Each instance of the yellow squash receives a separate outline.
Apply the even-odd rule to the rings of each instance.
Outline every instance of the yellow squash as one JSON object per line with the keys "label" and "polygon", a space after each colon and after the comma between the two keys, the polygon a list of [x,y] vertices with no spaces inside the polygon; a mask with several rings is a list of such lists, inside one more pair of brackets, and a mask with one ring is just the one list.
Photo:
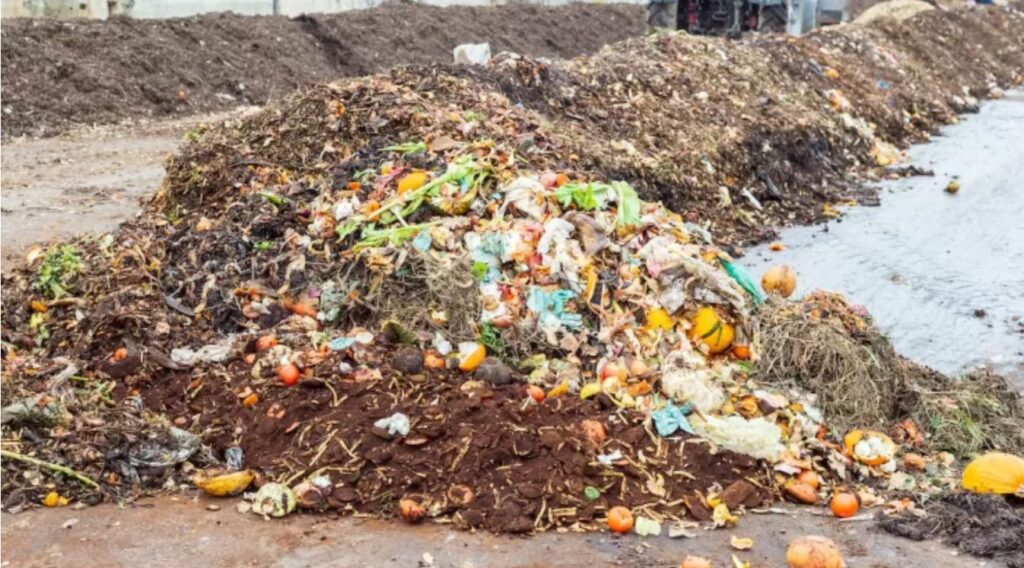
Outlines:
{"label": "yellow squash", "polygon": [[732,326],[722,320],[714,309],[709,307],[701,307],[691,321],[691,328],[689,334],[691,340],[699,341],[705,344],[711,354],[720,353],[728,349],[734,339],[734,330]]}
{"label": "yellow squash", "polygon": [[209,495],[216,497],[224,497],[236,495],[242,492],[249,487],[253,480],[254,476],[253,472],[248,470],[241,471],[210,477],[200,476],[194,480],[195,485]]}
{"label": "yellow squash", "polygon": [[1024,496],[1024,461],[1021,457],[999,452],[990,452],[976,458],[969,463],[963,472],[962,483],[964,489],[977,493],[1013,494]]}

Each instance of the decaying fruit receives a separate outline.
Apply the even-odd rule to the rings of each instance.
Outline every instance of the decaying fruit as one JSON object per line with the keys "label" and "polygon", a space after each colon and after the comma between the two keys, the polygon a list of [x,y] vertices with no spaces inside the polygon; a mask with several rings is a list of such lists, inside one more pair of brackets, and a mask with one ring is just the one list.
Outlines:
{"label": "decaying fruit", "polygon": [[406,498],[399,501],[399,510],[400,514],[405,521],[411,524],[416,524],[422,521],[426,515],[425,509],[415,500]]}
{"label": "decaying fruit", "polygon": [[737,359],[744,360],[749,360],[751,357],[751,351],[749,345],[735,345],[732,349],[732,353]]}
{"label": "decaying fruit", "polygon": [[287,515],[295,510],[297,502],[294,492],[287,486],[280,483],[271,482],[263,485],[255,495],[251,509],[253,513],[277,518]]}
{"label": "decaying fruit", "polygon": [[689,555],[683,560],[679,568],[711,568],[712,566],[711,562],[706,558]]}
{"label": "decaying fruit", "polygon": [[844,568],[845,564],[838,547],[832,540],[822,536],[804,536],[794,540],[789,544],[786,555],[788,566],[792,568]]}
{"label": "decaying fruit", "polygon": [[964,489],[977,493],[1013,494],[1024,496],[1024,459],[1013,455],[1000,452],[990,452],[976,458],[969,463],[963,472],[962,483]]}
{"label": "decaying fruit", "polygon": [[785,485],[785,491],[789,496],[798,502],[805,504],[816,504],[818,497],[815,488],[805,483],[795,480],[790,480]]}
{"label": "decaying fruit", "polygon": [[194,479],[194,484],[208,495],[216,497],[227,497],[237,495],[244,491],[249,487],[253,480],[254,476],[253,472],[248,470],[239,471],[211,477],[200,476]]}
{"label": "decaying fruit", "polygon": [[761,285],[765,292],[772,294],[778,294],[787,299],[795,290],[797,284],[795,271],[790,267],[786,265],[777,265],[767,270],[762,277]]}
{"label": "decaying fruit", "polygon": [[298,383],[301,375],[300,371],[296,365],[292,364],[287,364],[281,366],[276,369],[276,374],[279,380],[286,386],[293,386]]}
{"label": "decaying fruit", "polygon": [[486,349],[484,345],[470,342],[459,345],[460,360],[459,365],[459,369],[463,371],[468,372],[475,370],[483,361],[486,357]]}
{"label": "decaying fruit", "polygon": [[402,176],[398,183],[397,189],[397,193],[401,194],[418,189],[426,183],[428,176],[425,171],[418,170]]}
{"label": "decaying fruit", "polygon": [[585,438],[594,446],[600,446],[607,438],[607,432],[605,426],[599,421],[587,419],[582,421],[581,428]]}
{"label": "decaying fruit", "polygon": [[258,338],[255,345],[257,352],[261,352],[266,351],[277,345],[278,341],[276,337],[272,335],[265,335]]}
{"label": "decaying fruit", "polygon": [[646,317],[646,328],[651,331],[658,330],[671,331],[674,325],[674,322],[670,314],[664,308],[655,308],[647,312]]}
{"label": "decaying fruit", "polygon": [[546,397],[545,393],[543,389],[535,385],[529,385],[526,390],[528,396],[536,402],[542,402]]}
{"label": "decaying fruit", "polygon": [[689,334],[691,340],[703,342],[707,347],[710,354],[720,353],[729,348],[734,337],[734,330],[731,325],[721,320],[718,314],[713,308],[705,306],[700,308],[692,319]]}
{"label": "decaying fruit", "polygon": [[836,492],[833,496],[830,503],[830,508],[835,516],[841,518],[848,518],[854,516],[859,509],[859,502],[857,496],[852,493],[846,492]]}
{"label": "decaying fruit", "polygon": [[609,362],[603,366],[600,375],[602,379],[606,379],[613,376],[623,383],[628,379],[628,372],[626,368],[614,362]]}
{"label": "decaying fruit", "polygon": [[622,506],[616,506],[609,510],[607,514],[607,521],[609,529],[613,532],[621,534],[627,533],[632,529],[634,522],[633,515],[630,510]]}
{"label": "decaying fruit", "polygon": [[895,456],[897,448],[894,442],[884,433],[868,430],[853,430],[844,436],[844,446],[853,458],[869,466],[877,466],[892,460]]}
{"label": "decaying fruit", "polygon": [[820,487],[820,478],[816,472],[809,470],[803,470],[797,477],[798,481],[807,485],[816,490]]}

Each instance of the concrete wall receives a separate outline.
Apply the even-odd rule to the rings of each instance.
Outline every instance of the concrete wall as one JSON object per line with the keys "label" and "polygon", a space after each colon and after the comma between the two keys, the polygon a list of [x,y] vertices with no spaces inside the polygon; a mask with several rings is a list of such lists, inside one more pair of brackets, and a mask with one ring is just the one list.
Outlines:
{"label": "concrete wall", "polygon": [[[278,14],[293,16],[304,13],[333,12],[376,7],[383,0],[2,0],[2,17],[74,17],[104,19],[111,15],[122,15],[138,18],[154,18],[181,17],[204,13],[229,11],[246,15],[263,15]],[[506,0],[422,0],[422,3],[441,6],[450,5],[466,5],[483,6],[510,3]],[[549,5],[567,4],[575,0],[513,0],[522,2]],[[647,0],[615,0],[616,2],[644,4]],[[604,0],[596,0],[595,3],[604,3]]]}

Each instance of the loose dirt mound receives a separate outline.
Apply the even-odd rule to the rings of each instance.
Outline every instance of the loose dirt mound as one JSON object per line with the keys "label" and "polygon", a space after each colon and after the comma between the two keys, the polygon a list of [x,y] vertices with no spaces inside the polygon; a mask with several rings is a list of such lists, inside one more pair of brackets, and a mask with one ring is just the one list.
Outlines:
{"label": "loose dirt mound", "polygon": [[922,0],[890,0],[890,1],[878,3],[863,11],[854,21],[856,24],[866,25],[870,24],[882,18],[891,18],[897,21],[902,21],[912,17],[922,12],[936,9],[933,5]]}
{"label": "loose dirt mound", "polygon": [[575,4],[563,7],[512,5],[490,8],[454,7],[447,8],[393,3],[375,9],[296,18],[239,16],[223,14],[164,20],[112,19],[108,21],[10,20],[3,21],[3,123],[5,136],[54,134],[74,124],[86,124],[214,110],[241,104],[261,104],[304,86],[345,76],[364,75],[407,63],[449,62],[456,44],[489,41],[494,52],[508,50],[541,57],[564,58],[592,52],[605,44],[643,33],[642,6]]}
{"label": "loose dirt mound", "polygon": [[1018,501],[1015,506],[1002,496],[973,494],[960,492],[947,495],[937,501],[926,506],[927,515],[922,516],[909,513],[880,520],[880,526],[890,533],[916,540],[940,538],[968,554],[996,559],[1013,568],[1024,568],[1024,513]]}

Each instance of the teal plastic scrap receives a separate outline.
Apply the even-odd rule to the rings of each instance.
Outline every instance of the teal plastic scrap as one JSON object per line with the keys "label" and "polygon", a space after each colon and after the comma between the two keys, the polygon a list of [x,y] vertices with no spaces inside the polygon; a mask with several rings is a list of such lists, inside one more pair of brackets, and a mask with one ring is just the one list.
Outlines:
{"label": "teal plastic scrap", "polygon": [[574,329],[579,329],[582,325],[582,316],[579,314],[566,312],[566,303],[576,296],[573,292],[563,289],[548,291],[536,286],[531,286],[527,300],[527,307],[533,312],[538,314],[540,327],[549,329],[563,327]]}
{"label": "teal plastic scrap", "polygon": [[743,288],[753,299],[756,304],[761,304],[765,301],[765,297],[758,287],[757,283],[746,269],[737,263],[732,262],[722,256],[718,256],[727,274]]}
{"label": "teal plastic scrap", "polygon": [[677,406],[673,404],[669,404],[663,408],[654,412],[651,416],[658,434],[663,437],[669,436],[678,431],[682,431],[694,435],[696,434],[686,417],[693,409],[688,403],[681,406]]}

